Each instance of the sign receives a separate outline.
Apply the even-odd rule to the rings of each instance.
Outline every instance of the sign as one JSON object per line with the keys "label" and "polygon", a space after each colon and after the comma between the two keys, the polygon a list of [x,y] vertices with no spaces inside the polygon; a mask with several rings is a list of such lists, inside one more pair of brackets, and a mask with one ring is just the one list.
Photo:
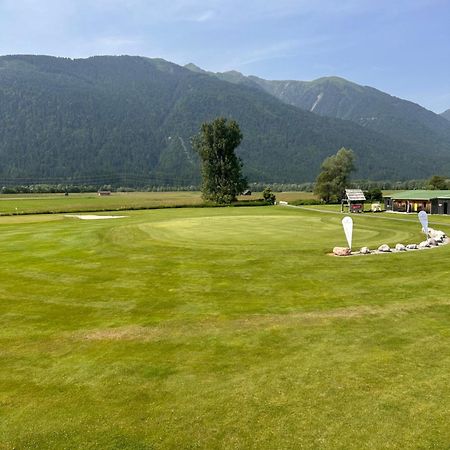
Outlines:
{"label": "sign", "polygon": [[428,216],[426,212],[424,211],[420,211],[418,214],[418,216],[419,220],[422,225],[423,231],[426,235],[428,239]]}
{"label": "sign", "polygon": [[348,243],[349,248],[351,249],[352,245],[353,222],[352,218],[347,216],[342,219],[342,223],[344,230],[345,235]]}

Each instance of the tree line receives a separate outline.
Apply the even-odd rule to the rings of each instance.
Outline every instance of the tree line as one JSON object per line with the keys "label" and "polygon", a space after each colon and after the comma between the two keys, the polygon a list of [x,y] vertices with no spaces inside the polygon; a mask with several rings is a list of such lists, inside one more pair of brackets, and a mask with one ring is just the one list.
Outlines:
{"label": "tree line", "polygon": [[[236,201],[238,195],[242,194],[248,186],[248,180],[242,175],[243,164],[241,159],[236,155],[236,150],[244,137],[236,120],[219,117],[212,121],[203,123],[198,134],[192,140],[192,146],[200,157],[202,178],[201,191],[204,199],[218,204],[230,204]],[[368,181],[350,182],[350,174],[356,170],[354,152],[350,149],[343,147],[337,153],[326,158],[321,165],[320,172],[315,183],[304,183],[300,185],[288,184],[275,184],[271,186],[264,185],[263,196],[266,203],[275,203],[275,196],[272,191],[289,186],[291,191],[296,187],[300,187],[304,190],[312,190],[325,203],[334,203],[339,201],[344,197],[346,188],[357,187],[366,190],[366,196],[369,201],[382,200],[381,188],[386,189],[413,189],[420,188],[446,190],[450,188],[450,179],[441,175],[434,175],[428,180],[415,180],[403,182],[374,182]],[[91,192],[99,190],[132,191],[136,188],[125,187],[116,187],[111,185],[73,184],[60,183],[55,185],[49,184],[3,186],[0,191],[5,194],[24,193]],[[158,191],[169,190],[196,190],[197,186],[193,185],[180,187],[163,186],[153,185],[138,190]],[[253,188],[263,188],[257,183],[253,183]]]}

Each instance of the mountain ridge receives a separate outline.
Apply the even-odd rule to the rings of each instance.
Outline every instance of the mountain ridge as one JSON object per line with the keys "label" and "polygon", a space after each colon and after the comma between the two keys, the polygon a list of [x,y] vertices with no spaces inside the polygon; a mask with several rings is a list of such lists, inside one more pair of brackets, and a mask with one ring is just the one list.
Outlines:
{"label": "mountain ridge", "polygon": [[[189,144],[192,137],[199,131],[201,123],[219,116],[234,118],[240,125],[245,138],[237,152],[243,160],[245,173],[251,181],[274,182],[298,182],[311,181],[316,177],[322,160],[344,146],[352,148],[357,156],[358,176],[376,179],[394,179],[417,178],[434,174],[433,164],[423,157],[423,149],[418,145],[390,138],[349,121],[320,116],[285,103],[259,88],[219,79],[207,73],[197,73],[162,59],[126,56],[103,56],[75,59],[33,55],[8,55],[0,58],[0,182],[30,180],[95,176],[105,178],[120,173],[128,174],[128,180],[156,180],[158,184],[185,185],[199,182],[200,176],[197,156]],[[440,165],[450,168],[450,157]],[[430,155],[437,158],[441,155],[432,149]]]}
{"label": "mountain ridge", "polygon": [[319,115],[347,120],[394,138],[399,138],[406,142],[420,144],[423,148],[430,147],[435,148],[445,154],[450,150],[450,124],[445,119],[445,114],[439,115],[413,102],[396,97],[369,86],[363,86],[338,76],[324,77],[311,81],[285,80],[266,80],[252,75],[239,77],[235,74],[228,76],[229,72],[217,73],[208,73],[230,82],[244,83],[245,79],[284,102]]}

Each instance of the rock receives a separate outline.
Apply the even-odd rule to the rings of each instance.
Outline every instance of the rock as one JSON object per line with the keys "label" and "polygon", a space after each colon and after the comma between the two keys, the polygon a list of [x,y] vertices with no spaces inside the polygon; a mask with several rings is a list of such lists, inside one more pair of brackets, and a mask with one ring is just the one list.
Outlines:
{"label": "rock", "polygon": [[334,247],[333,250],[333,254],[337,256],[349,256],[351,253],[351,249],[347,247]]}
{"label": "rock", "polygon": [[414,250],[418,249],[418,248],[417,244],[408,244],[406,247],[407,250]]}
{"label": "rock", "polygon": [[435,240],[439,240],[443,242],[445,240],[446,236],[446,234],[445,233],[441,231],[437,231],[434,236],[432,236]]}
{"label": "rock", "polygon": [[434,239],[433,238],[429,238],[427,241],[430,246],[434,247],[438,246],[438,242]]}
{"label": "rock", "polygon": [[426,241],[422,241],[422,242],[418,244],[418,248],[420,249],[429,248],[430,246],[430,244]]}
{"label": "rock", "polygon": [[429,229],[429,236],[437,241],[441,241],[443,242],[446,236],[445,232],[441,231],[442,230],[437,230],[430,228]]}
{"label": "rock", "polygon": [[369,248],[367,247],[363,247],[360,249],[360,253],[363,254],[370,254],[371,252]]}
{"label": "rock", "polygon": [[405,245],[404,245],[400,243],[398,243],[397,245],[396,243],[395,250],[400,252],[401,251],[406,251],[406,249]]}
{"label": "rock", "polygon": [[380,252],[391,252],[391,251],[390,247],[386,244],[384,244],[382,245],[378,248],[379,253]]}

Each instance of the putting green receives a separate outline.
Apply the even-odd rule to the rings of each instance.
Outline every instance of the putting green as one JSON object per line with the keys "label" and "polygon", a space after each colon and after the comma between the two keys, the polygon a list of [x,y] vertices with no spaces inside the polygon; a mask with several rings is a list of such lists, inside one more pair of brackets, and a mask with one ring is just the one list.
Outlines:
{"label": "putting green", "polygon": [[315,238],[319,238],[330,232],[333,226],[325,223],[320,230],[308,234],[308,229],[315,223],[315,219],[311,217],[304,220],[297,216],[273,215],[269,216],[259,215],[250,216],[246,215],[238,216],[209,216],[198,218],[184,218],[165,221],[152,224],[141,225],[140,229],[146,232],[156,241],[163,241],[167,244],[174,245],[182,244],[193,247],[223,246],[228,247],[243,247],[259,246],[263,248],[283,245],[290,246],[301,235],[309,234]]}
{"label": "putting green", "polygon": [[[246,215],[230,216],[226,215],[180,218],[149,223],[139,225],[139,229],[146,233],[156,242],[161,242],[167,245],[181,245],[191,247],[208,247],[215,246],[241,248],[257,246],[261,249],[286,248],[296,248],[300,249],[313,248],[325,243],[331,246],[345,243],[345,236],[336,229],[338,221],[336,217],[321,217],[295,213],[291,215]],[[384,224],[385,228],[381,228],[378,222],[363,220],[357,224],[355,232],[356,244],[378,246],[386,241],[393,242],[410,241],[419,239],[416,232]]]}
{"label": "putting green", "polygon": [[[0,321],[0,448],[346,448],[447,448],[450,437],[448,414],[450,406],[450,301],[448,295],[450,245],[428,251],[357,258],[331,258],[327,255],[335,245],[346,245],[339,214],[278,207],[128,211],[124,219],[83,221],[56,215],[0,218]],[[423,239],[418,222],[411,218],[367,215],[355,216],[354,247],[416,242]],[[446,218],[438,218],[447,234]]]}

